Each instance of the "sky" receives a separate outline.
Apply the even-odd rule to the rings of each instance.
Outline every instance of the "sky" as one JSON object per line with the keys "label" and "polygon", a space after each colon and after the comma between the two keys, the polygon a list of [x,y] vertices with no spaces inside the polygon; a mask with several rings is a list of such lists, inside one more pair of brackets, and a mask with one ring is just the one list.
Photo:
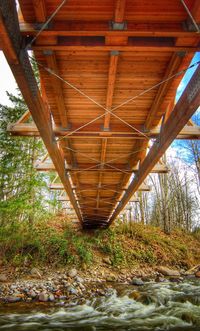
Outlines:
{"label": "sky", "polygon": [[0,70],[1,74],[0,85],[0,104],[9,105],[11,105],[11,103],[8,98],[6,92],[7,91],[9,91],[11,93],[16,94],[16,91],[17,85],[11,71],[9,66],[4,56],[2,51],[0,51]]}
{"label": "sky", "polygon": [[[183,92],[186,86],[193,74],[196,69],[196,66],[190,69],[188,69],[181,82],[180,83],[180,84],[177,90],[176,100],[177,102]],[[191,64],[193,64],[197,62],[198,61],[200,61],[200,52],[196,52],[196,53],[193,58],[191,62]]]}

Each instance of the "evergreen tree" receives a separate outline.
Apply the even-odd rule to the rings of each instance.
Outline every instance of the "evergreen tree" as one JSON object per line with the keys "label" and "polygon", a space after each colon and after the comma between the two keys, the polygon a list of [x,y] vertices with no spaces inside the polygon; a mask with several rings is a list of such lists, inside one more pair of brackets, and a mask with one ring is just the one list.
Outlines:
{"label": "evergreen tree", "polygon": [[14,123],[27,111],[27,107],[21,95],[15,96],[9,94],[9,99],[13,102],[13,107],[11,107],[0,105],[0,212],[0,225],[16,221],[29,221],[31,225],[38,213],[44,211],[46,202],[48,195],[46,184],[48,180],[48,176],[35,171],[34,166],[35,161],[44,153],[44,148],[41,139],[38,138],[16,137],[11,136],[7,131],[7,125],[10,123]]}

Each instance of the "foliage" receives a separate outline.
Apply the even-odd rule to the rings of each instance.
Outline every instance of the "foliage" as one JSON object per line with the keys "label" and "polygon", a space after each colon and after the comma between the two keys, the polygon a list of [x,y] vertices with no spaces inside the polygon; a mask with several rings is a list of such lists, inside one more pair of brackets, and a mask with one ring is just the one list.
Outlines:
{"label": "foliage", "polygon": [[49,193],[47,188],[47,184],[49,176],[36,172],[34,168],[34,164],[45,152],[41,139],[37,138],[18,137],[14,137],[9,134],[7,130],[8,124],[17,122],[16,121],[28,110],[20,94],[17,97],[9,94],[10,101],[13,103],[13,107],[11,107],[0,105],[0,211],[0,225],[3,226],[9,222],[27,222],[32,223],[47,209],[48,205]]}

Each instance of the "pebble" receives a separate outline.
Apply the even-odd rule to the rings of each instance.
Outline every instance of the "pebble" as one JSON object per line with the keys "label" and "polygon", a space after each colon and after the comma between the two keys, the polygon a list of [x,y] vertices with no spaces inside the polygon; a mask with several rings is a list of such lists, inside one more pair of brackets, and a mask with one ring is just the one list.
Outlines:
{"label": "pebble", "polygon": [[110,275],[106,277],[106,281],[109,282],[114,282],[118,279],[117,278],[114,274],[110,274]]}
{"label": "pebble", "polygon": [[30,298],[35,299],[37,297],[37,293],[35,291],[31,290],[31,291],[27,293]]}
{"label": "pebble", "polygon": [[75,294],[76,295],[78,291],[77,290],[75,287],[71,286],[70,285],[67,289],[67,291],[71,294]]}
{"label": "pebble", "polygon": [[40,278],[41,280],[42,277],[41,272],[36,268],[32,268],[30,272],[31,276],[35,278]]}
{"label": "pebble", "polygon": [[69,277],[74,278],[77,274],[77,270],[75,268],[71,268],[73,269],[69,270],[68,275]]}
{"label": "pebble", "polygon": [[76,276],[76,281],[79,283],[84,283],[84,279],[78,276]]}
{"label": "pebble", "polygon": [[111,260],[109,257],[104,257],[102,260],[103,262],[109,265],[112,265],[112,261]]}
{"label": "pebble", "polygon": [[7,276],[4,274],[0,274],[0,282],[7,282],[8,280]]}
{"label": "pebble", "polygon": [[[146,275],[145,277],[144,272],[139,274],[135,271],[119,273],[116,268],[112,269],[109,265],[94,270],[92,269],[85,274],[83,278],[78,275],[78,270],[75,268],[69,269],[67,273],[65,270],[52,274],[54,275],[45,277],[39,269],[35,268],[31,269],[31,275],[36,273],[36,279],[16,281],[12,283],[8,282],[8,277],[4,272],[0,273],[0,277],[4,276],[1,284],[0,282],[0,289],[1,301],[9,303],[20,302],[20,301],[27,302],[37,301],[44,302],[50,302],[61,305],[72,304],[72,303],[97,296],[108,296],[112,294],[114,286],[110,283],[118,281],[118,282],[140,286],[144,285],[146,280],[153,279],[160,282],[169,281],[178,281],[182,280],[179,275],[164,278],[159,271],[152,273],[151,270],[149,272],[145,270]],[[136,300],[138,299],[138,292],[133,289],[133,292],[129,295]],[[200,271],[193,272],[193,277],[200,277]]]}

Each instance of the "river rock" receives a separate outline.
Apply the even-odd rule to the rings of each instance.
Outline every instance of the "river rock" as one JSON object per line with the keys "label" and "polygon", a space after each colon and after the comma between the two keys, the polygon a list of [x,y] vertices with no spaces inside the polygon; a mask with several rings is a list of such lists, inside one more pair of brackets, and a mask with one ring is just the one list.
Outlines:
{"label": "river rock", "polygon": [[85,290],[85,286],[81,283],[80,282],[79,287],[81,290]]}
{"label": "river rock", "polygon": [[168,282],[168,280],[163,277],[158,277],[160,276],[156,277],[155,281],[158,282]]}
{"label": "river rock", "polygon": [[166,276],[180,276],[180,272],[176,270],[172,269],[170,269],[167,267],[161,266],[157,268],[157,271],[163,275]]}
{"label": "river rock", "polygon": [[40,302],[47,302],[49,298],[48,294],[43,292],[42,291],[39,295],[39,298],[38,298]]}
{"label": "river rock", "polygon": [[77,274],[77,270],[74,268],[73,268],[69,270],[68,275],[69,277],[74,278]]}
{"label": "river rock", "polygon": [[34,278],[40,278],[41,280],[42,277],[41,272],[36,268],[32,268],[30,272],[31,276]]}
{"label": "river rock", "polygon": [[103,262],[109,265],[112,265],[112,262],[109,257],[104,257],[102,260]]}
{"label": "river rock", "polygon": [[51,293],[49,296],[48,300],[51,302],[54,302],[55,300],[55,298],[53,294]]}
{"label": "river rock", "polygon": [[138,278],[133,278],[131,281],[131,285],[141,286],[144,285],[144,281],[143,283],[142,279]]}
{"label": "river rock", "polygon": [[31,291],[27,293],[30,298],[35,299],[37,297],[37,293],[36,295],[35,291],[31,290]]}
{"label": "river rock", "polygon": [[109,282],[114,282],[118,279],[117,278],[114,274],[110,274],[106,277],[106,281]]}
{"label": "river rock", "polygon": [[182,277],[176,277],[172,276],[170,277],[169,278],[170,282],[175,282],[176,283],[177,282],[178,283],[184,280],[183,279]]}
{"label": "river rock", "polygon": [[14,296],[12,297],[7,297],[5,298],[5,302],[10,303],[14,303],[19,302],[23,299],[20,297]]}
{"label": "river rock", "polygon": [[77,283],[84,283],[84,279],[78,276],[76,276],[76,279]]}
{"label": "river rock", "polygon": [[183,274],[187,275],[193,275],[199,271],[200,271],[200,265],[197,265],[188,270]]}
{"label": "river rock", "polygon": [[7,282],[8,280],[7,276],[4,274],[0,274],[0,282]]}
{"label": "river rock", "polygon": [[76,288],[72,286],[69,286],[67,289],[67,291],[71,294],[72,294],[76,295],[78,292]]}

